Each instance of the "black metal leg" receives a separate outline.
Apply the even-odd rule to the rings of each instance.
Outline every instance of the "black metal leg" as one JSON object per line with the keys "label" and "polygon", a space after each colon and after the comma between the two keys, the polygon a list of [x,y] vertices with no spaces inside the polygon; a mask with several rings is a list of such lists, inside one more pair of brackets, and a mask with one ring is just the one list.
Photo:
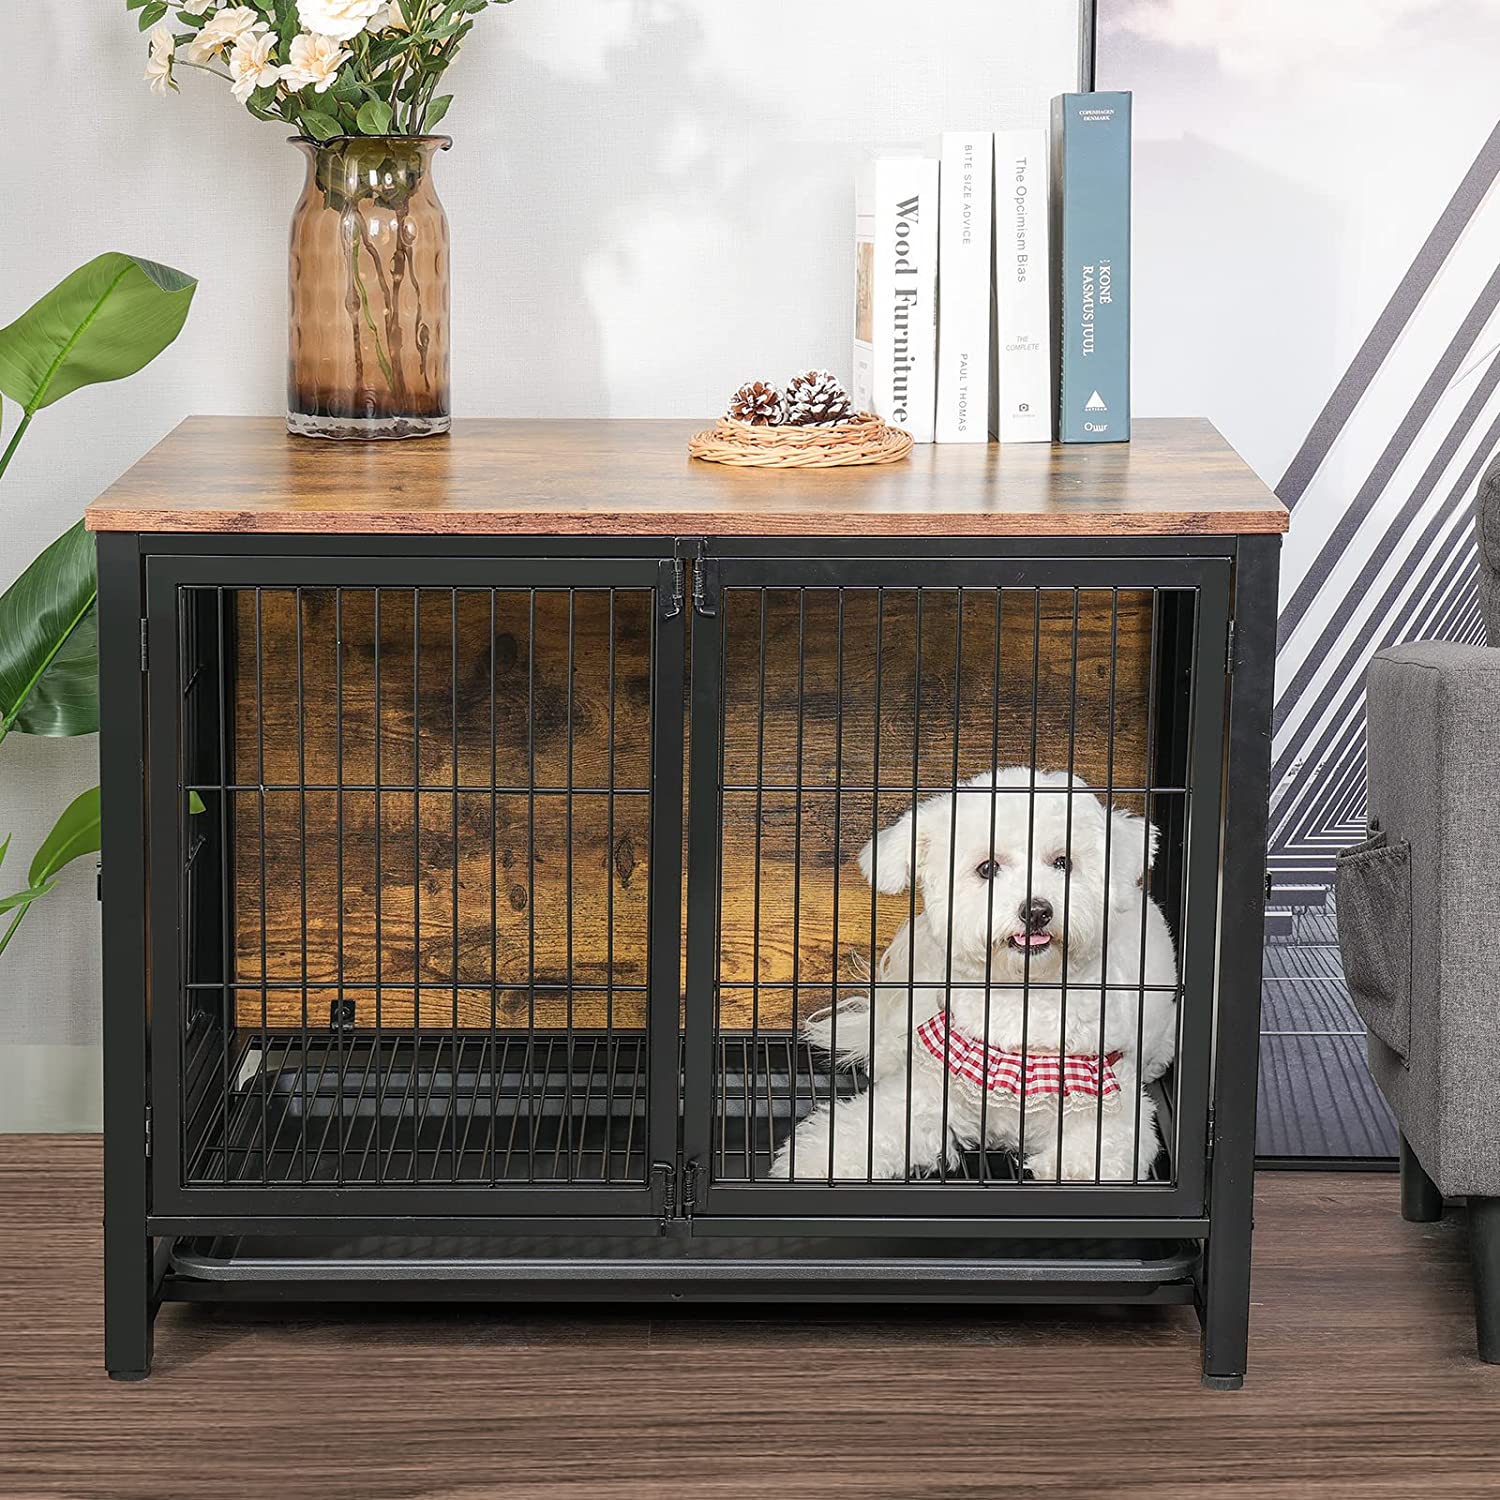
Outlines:
{"label": "black metal leg", "polygon": [[151,1371],[155,1293],[152,1243],[141,1228],[126,1224],[113,1226],[106,1216],[105,1235],[105,1365],[110,1378],[123,1381],[143,1380]]}
{"label": "black metal leg", "polygon": [[1500,1365],[1500,1197],[1469,1196],[1468,1201],[1478,1352],[1481,1361]]}
{"label": "black metal leg", "polygon": [[1409,1222],[1435,1222],[1443,1217],[1443,1199],[1441,1191],[1425,1171],[1404,1135],[1399,1136],[1399,1165],[1402,1218]]}
{"label": "black metal leg", "polygon": [[1237,1389],[1243,1384],[1248,1352],[1256,1101],[1265,887],[1264,878],[1269,785],[1279,537],[1241,538],[1236,551],[1234,674],[1231,681],[1217,1037],[1215,1065],[1215,1125],[1209,1194],[1211,1227],[1205,1250],[1200,1304],[1203,1382],[1213,1389]]}
{"label": "black metal leg", "polygon": [[139,542],[134,535],[106,534],[98,543],[101,730],[101,884],[103,903],[105,1365],[114,1379],[141,1379],[150,1371],[154,1284],[151,1243],[146,1231],[148,1204],[145,915],[144,716],[138,640],[143,608]]}

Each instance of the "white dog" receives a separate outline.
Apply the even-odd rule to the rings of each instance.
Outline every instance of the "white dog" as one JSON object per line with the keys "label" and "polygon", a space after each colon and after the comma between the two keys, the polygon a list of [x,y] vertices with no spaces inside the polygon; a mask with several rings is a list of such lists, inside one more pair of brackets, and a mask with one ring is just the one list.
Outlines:
{"label": "white dog", "polygon": [[[1014,768],[983,774],[915,806],[863,848],[859,867],[879,893],[900,893],[914,880],[921,899],[914,921],[903,924],[876,967],[873,997],[851,996],[804,1028],[813,1043],[869,1070],[869,1089],[832,1105],[821,1103],[795,1130],[795,1170],[797,1178],[897,1179],[957,1165],[964,1149],[985,1145],[1024,1150],[1025,1166],[1036,1180],[1144,1180],[1159,1150],[1154,1103],[1143,1087],[1167,1069],[1175,1048],[1177,966],[1167,922],[1142,885],[1155,853],[1157,831],[1135,814],[1107,808],[1083,781],[1061,774]],[[790,1137],[770,1168],[773,1178],[792,1175]]]}

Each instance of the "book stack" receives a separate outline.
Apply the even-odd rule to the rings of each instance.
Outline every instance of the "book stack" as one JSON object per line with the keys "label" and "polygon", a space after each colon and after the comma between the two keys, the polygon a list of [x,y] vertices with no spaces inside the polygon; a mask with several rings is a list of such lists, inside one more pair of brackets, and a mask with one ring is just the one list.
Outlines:
{"label": "book stack", "polygon": [[1049,125],[981,132],[946,132],[931,149],[877,152],[863,168],[856,190],[856,302],[853,393],[856,404],[909,431],[917,442],[1115,442],[1130,436],[1129,324],[1131,99],[1128,93],[1064,93],[1053,100]]}

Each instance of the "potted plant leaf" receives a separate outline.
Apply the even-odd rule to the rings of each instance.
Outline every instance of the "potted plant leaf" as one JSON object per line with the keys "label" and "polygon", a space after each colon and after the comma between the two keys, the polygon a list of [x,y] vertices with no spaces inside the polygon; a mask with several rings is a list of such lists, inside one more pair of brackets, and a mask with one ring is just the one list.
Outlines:
{"label": "potted plant leaf", "polygon": [[[150,362],[178,336],[198,283],[180,271],[121,253],[107,253],[78,268],[0,332],[0,394],[21,409],[0,458],[0,481],[32,422],[40,412],[81,386],[124,378]],[[49,545],[0,596],[0,746],[12,732],[56,737],[86,735],[98,729],[95,544],[80,520]],[[0,898],[0,955],[35,902],[53,889],[66,865],[99,849],[99,793],[96,785],[71,800],[31,859],[24,886]],[[0,862],[4,861],[12,839],[0,839]],[[0,484],[0,506],[9,498]]]}

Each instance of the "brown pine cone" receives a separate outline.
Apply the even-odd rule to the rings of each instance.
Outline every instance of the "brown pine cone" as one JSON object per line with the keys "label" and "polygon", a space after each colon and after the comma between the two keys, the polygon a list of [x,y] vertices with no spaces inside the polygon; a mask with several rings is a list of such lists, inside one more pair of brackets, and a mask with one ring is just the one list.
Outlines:
{"label": "brown pine cone", "polygon": [[795,375],[787,385],[785,422],[794,425],[830,425],[848,420],[854,415],[850,398],[836,377],[827,371],[809,370]]}
{"label": "brown pine cone", "polygon": [[749,425],[764,426],[778,426],[784,421],[785,407],[783,396],[778,388],[768,382],[752,381],[744,384],[735,393],[728,404],[727,415],[732,419]]}

